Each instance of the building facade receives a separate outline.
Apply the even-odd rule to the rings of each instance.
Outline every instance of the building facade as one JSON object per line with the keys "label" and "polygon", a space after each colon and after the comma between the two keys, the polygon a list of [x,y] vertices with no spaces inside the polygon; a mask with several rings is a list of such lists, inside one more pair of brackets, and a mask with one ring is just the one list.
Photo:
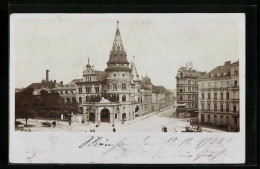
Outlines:
{"label": "building facade", "polygon": [[198,78],[204,75],[207,72],[202,72],[195,70],[192,69],[192,63],[190,63],[185,66],[186,67],[181,67],[178,71],[176,78],[176,90],[177,104],[185,104],[186,107],[189,112],[194,112],[198,111]]}
{"label": "building facade", "polygon": [[[97,124],[104,122],[112,123],[128,121],[160,109],[170,105],[171,103],[170,97],[171,93],[164,88],[163,90],[157,90],[158,86],[153,85],[150,78],[146,75],[144,78],[140,78],[135,65],[134,62],[128,62],[126,52],[123,45],[119,28],[117,23],[117,27],[112,47],[109,56],[106,69],[102,71],[95,70],[93,64],[91,67],[89,60],[83,71],[82,78],[80,79],[76,79],[67,86],[65,85],[60,85],[52,90],[59,92],[61,96],[65,97],[67,102],[71,100],[69,96],[76,99],[79,104],[79,108],[82,113],[81,115],[74,115],[78,117],[71,119],[77,119],[81,122],[93,122]],[[166,96],[169,97],[167,100]]]}
{"label": "building facade", "polygon": [[239,61],[232,63],[229,60],[222,65],[217,67],[199,78],[199,122],[201,123],[221,126],[225,125],[232,129],[237,130],[239,129]]}

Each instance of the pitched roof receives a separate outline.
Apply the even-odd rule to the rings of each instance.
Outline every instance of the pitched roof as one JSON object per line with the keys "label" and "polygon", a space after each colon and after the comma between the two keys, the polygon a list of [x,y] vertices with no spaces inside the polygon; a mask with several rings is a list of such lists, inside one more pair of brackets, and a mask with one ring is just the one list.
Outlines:
{"label": "pitched roof", "polygon": [[178,74],[177,76],[181,74],[182,74],[185,79],[185,77],[188,78],[186,77],[193,78],[197,78],[202,76],[207,72],[196,71],[198,70],[187,69],[186,67],[182,67],[178,70]]}
{"label": "pitched roof", "polygon": [[134,62],[131,62],[131,77],[132,77],[134,81],[140,81],[140,79],[135,65]]}
{"label": "pitched roof", "polygon": [[[129,63],[126,56],[127,56],[123,46],[122,38],[121,37],[119,28],[117,27],[114,40],[113,43],[112,48],[110,52],[110,56],[108,62],[107,61],[108,67],[107,69],[111,69],[113,67],[110,67],[115,65],[113,64],[129,64]],[[128,65],[127,67],[123,67],[123,68],[127,68],[129,69]],[[112,64],[114,65],[111,65]]]}
{"label": "pitched roof", "polygon": [[35,89],[47,88],[51,89],[55,88],[55,83],[52,81],[43,81],[40,83],[33,83],[31,84],[27,87],[25,88],[37,88]]}
{"label": "pitched roof", "polygon": [[106,80],[106,73],[107,72],[103,71],[94,70],[94,72],[98,77],[100,82],[101,80],[102,82]]}
{"label": "pitched roof", "polygon": [[153,87],[153,93],[158,93],[169,94],[173,94],[163,86],[158,86],[152,85]]}
{"label": "pitched roof", "polygon": [[227,61],[223,64],[225,65],[218,66],[213,69],[199,78],[199,79],[203,79],[212,78],[221,77],[230,76],[231,67],[239,63],[239,61],[237,61],[233,63],[230,62],[232,61]]}

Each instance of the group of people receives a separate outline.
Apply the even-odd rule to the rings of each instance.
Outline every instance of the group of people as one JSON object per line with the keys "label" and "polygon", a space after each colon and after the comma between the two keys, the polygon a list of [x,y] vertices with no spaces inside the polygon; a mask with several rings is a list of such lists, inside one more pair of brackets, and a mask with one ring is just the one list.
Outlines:
{"label": "group of people", "polygon": [[162,127],[162,130],[163,132],[167,132],[167,128],[164,124]]}

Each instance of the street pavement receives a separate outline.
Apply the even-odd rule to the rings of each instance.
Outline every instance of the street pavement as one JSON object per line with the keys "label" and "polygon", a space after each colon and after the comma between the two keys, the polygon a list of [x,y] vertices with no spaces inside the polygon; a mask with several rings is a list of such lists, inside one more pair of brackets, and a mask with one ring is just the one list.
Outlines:
{"label": "street pavement", "polygon": [[[65,121],[56,121],[56,127],[43,127],[41,122],[46,122],[46,120],[32,119],[28,119],[28,126],[31,130],[31,132],[35,132],[39,131],[44,132],[56,132],[54,131],[61,132],[71,131],[74,132],[90,132],[91,129],[95,129],[95,132],[113,132],[113,128],[116,128],[116,132],[162,132],[162,126],[167,127],[167,132],[180,132],[185,130],[185,127],[190,126],[184,118],[176,118],[173,108],[169,108],[159,112],[153,112],[149,114],[140,117],[136,117],[136,118],[130,121],[125,121],[123,125],[121,121],[115,122],[114,127],[109,123],[102,123],[96,128],[96,124],[90,122],[84,123],[72,123],[70,126],[69,123]],[[202,127],[202,132],[224,132],[226,131],[206,127]],[[25,120],[18,119],[20,121],[25,124]],[[16,128],[16,131],[20,131],[22,128]],[[53,121],[48,121],[51,122]]]}

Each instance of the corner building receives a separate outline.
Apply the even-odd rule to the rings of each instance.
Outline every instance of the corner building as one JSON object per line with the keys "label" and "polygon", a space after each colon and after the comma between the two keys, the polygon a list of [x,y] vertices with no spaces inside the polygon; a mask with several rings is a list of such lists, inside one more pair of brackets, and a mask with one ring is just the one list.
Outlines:
{"label": "corner building", "polygon": [[239,129],[239,69],[239,61],[232,63],[228,61],[223,64],[225,65],[218,66],[203,76],[199,78],[199,122],[203,124],[207,124],[221,126],[225,126],[234,131],[238,131]]}
{"label": "corner building", "polygon": [[185,104],[185,105],[187,109],[192,115],[193,116],[198,116],[197,110],[198,112],[198,78],[204,75],[207,72],[202,72],[195,70],[193,70],[191,64],[185,64],[188,66],[184,67],[181,67],[178,71],[176,78],[177,102],[179,104]]}

